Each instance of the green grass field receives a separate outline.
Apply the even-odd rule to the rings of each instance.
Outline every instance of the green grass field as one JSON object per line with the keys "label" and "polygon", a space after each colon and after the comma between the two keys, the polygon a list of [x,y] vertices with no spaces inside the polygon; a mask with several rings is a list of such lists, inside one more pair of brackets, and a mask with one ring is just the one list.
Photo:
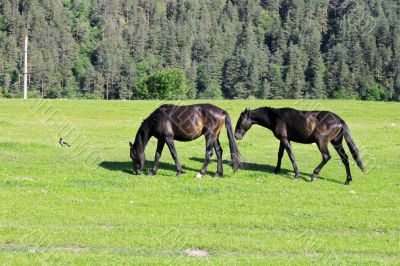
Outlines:
{"label": "green grass field", "polygon": [[[346,121],[361,152],[367,171],[365,175],[352,163],[353,183],[345,187],[345,169],[334,149],[329,147],[333,157],[321,172],[321,179],[311,183],[309,175],[322,158],[315,145],[292,144],[301,174],[301,181],[292,181],[292,167],[285,152],[280,176],[273,174],[279,144],[270,131],[255,125],[242,140],[237,142],[247,167],[233,174],[229,164],[230,158],[225,128],[221,136],[221,143],[224,150],[224,178],[214,179],[210,176],[217,170],[215,160],[208,166],[209,174],[199,181],[194,178],[204,161],[204,138],[188,143],[176,142],[177,150],[186,173],[180,177],[175,177],[174,165],[168,149],[164,150],[158,175],[153,177],[135,176],[129,173],[131,165],[128,142],[133,138],[142,120],[163,102],[157,101],[110,101],[32,100],[26,101],[1,99],[0,104],[0,262],[5,265],[64,264],[68,265],[175,264],[244,264],[289,264],[318,265],[357,264],[400,265],[400,104],[348,101],[210,101],[229,112],[234,124],[244,107],[253,108],[268,105],[274,107],[290,106],[299,109],[323,109],[335,112]],[[185,252],[189,248],[207,250],[208,257],[190,257]],[[146,150],[148,170],[154,157],[155,144],[153,139]],[[63,148],[57,143],[60,136],[73,144],[70,148]]]}

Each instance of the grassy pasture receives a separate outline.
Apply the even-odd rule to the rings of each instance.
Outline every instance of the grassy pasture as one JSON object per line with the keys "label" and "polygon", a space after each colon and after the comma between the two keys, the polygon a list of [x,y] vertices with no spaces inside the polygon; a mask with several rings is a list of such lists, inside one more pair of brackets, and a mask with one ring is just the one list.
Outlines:
{"label": "grassy pasture", "polygon": [[[243,108],[269,105],[273,107],[291,106],[300,109],[323,109],[335,112],[347,122],[367,168],[367,174],[363,176],[351,157],[353,180],[350,186],[344,186],[345,169],[334,149],[330,148],[333,157],[321,172],[321,179],[310,183],[310,174],[321,159],[316,145],[292,144],[301,174],[301,181],[292,181],[292,167],[286,153],[283,158],[282,175],[273,175],[279,143],[268,130],[254,126],[238,145],[248,168],[233,174],[229,164],[229,149],[225,128],[221,136],[221,143],[224,150],[224,178],[214,179],[210,178],[217,168],[214,160],[208,168],[209,174],[200,180],[193,179],[204,161],[204,138],[188,143],[176,142],[177,150],[186,173],[179,178],[175,177],[174,164],[167,148],[164,150],[158,175],[153,177],[135,176],[128,172],[131,166],[128,143],[134,136],[142,120],[163,102],[157,101],[82,101],[60,100],[46,101],[32,100],[26,101],[0,99],[0,263],[8,265],[63,264],[67,265],[176,264],[226,264],[272,264],[334,265],[341,264],[375,264],[398,265],[400,260],[400,104],[350,101],[211,101],[229,112],[234,124]],[[206,250],[210,255],[202,258],[188,256],[184,251],[190,248]],[[150,141],[146,151],[149,170],[154,154],[156,141]],[[58,143],[58,137],[63,137],[72,144],[72,148],[61,148]]]}

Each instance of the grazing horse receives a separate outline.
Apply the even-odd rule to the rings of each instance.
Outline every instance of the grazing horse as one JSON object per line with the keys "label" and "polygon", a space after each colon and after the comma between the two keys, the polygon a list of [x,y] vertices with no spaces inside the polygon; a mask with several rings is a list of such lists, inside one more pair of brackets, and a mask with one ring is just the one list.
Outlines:
{"label": "grazing horse", "polygon": [[364,167],[361,161],[358,150],[350,134],[349,128],[343,120],[335,114],[327,111],[301,111],[290,108],[277,108],[264,107],[253,110],[247,109],[241,113],[235,129],[235,138],[240,140],[253,124],[256,124],[267,128],[271,130],[276,138],[280,140],[277,165],[274,172],[279,174],[281,166],[281,160],[285,150],[286,150],[292,163],[295,174],[294,179],[299,179],[299,172],[291,146],[290,141],[307,144],[316,143],[322,155],[322,161],[315,169],[311,177],[312,181],[317,178],[322,167],[330,160],[331,156],[327,147],[330,141],[338,153],[346,169],[347,178],[345,184],[348,185],[352,179],[350,170],[348,157],[342,145],[343,137],[344,137],[350,150],[352,155],[360,169],[364,172]]}
{"label": "grazing horse", "polygon": [[133,162],[133,170],[135,174],[140,174],[143,169],[145,161],[145,155],[144,150],[150,138],[154,137],[158,139],[154,163],[151,171],[148,175],[155,175],[157,171],[160,157],[165,143],[166,143],[175,162],[176,166],[177,176],[181,175],[184,172],[178,158],[174,143],[174,140],[183,141],[192,141],[204,135],[206,140],[206,155],[204,164],[196,177],[201,178],[206,172],[207,167],[213,154],[213,149],[215,149],[218,161],[217,166],[217,171],[214,177],[222,176],[223,172],[222,161],[222,148],[219,141],[219,135],[224,123],[227,131],[232,161],[232,167],[235,172],[239,166],[239,152],[236,145],[233,134],[231,120],[227,112],[211,104],[199,104],[183,106],[178,106],[170,104],[165,104],[158,108],[143,121],[136,135],[134,143],[129,142],[130,146],[130,156]]}

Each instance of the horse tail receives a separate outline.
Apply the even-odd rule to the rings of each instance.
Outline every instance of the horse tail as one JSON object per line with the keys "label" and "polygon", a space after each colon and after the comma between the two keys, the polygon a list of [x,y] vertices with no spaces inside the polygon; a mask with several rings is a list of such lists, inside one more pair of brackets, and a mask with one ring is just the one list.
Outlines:
{"label": "horse tail", "polygon": [[239,168],[241,164],[240,161],[240,154],[236,144],[234,140],[234,137],[232,129],[232,125],[231,120],[229,114],[225,111],[224,110],[225,118],[225,126],[226,128],[229,141],[230,150],[232,162],[232,168],[234,172]]}
{"label": "horse tail", "polygon": [[344,137],[352,155],[358,166],[363,172],[365,172],[365,168],[362,163],[357,147],[350,134],[350,131],[346,123],[343,120],[343,129]]}

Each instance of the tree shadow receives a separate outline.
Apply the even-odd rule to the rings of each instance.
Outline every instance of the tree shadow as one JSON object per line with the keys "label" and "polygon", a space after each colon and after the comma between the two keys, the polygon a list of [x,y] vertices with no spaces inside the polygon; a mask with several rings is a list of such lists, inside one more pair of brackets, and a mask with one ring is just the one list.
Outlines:
{"label": "tree shadow", "polygon": [[[270,173],[274,173],[275,168],[276,167],[271,165],[246,162],[242,162],[242,167],[241,165],[240,170],[249,171],[256,171]],[[293,179],[294,173],[292,170],[285,169],[281,169],[280,173],[277,175],[281,175],[289,179]],[[311,179],[312,174],[303,172],[300,172],[300,178],[308,182],[312,182]],[[330,182],[340,184],[344,184],[341,182],[333,179],[321,177],[321,175],[317,180],[319,179]],[[190,160],[199,162],[204,161],[204,159],[195,157],[191,157]],[[223,160],[223,164],[228,166],[230,167],[231,166],[231,162],[227,160]]]}

